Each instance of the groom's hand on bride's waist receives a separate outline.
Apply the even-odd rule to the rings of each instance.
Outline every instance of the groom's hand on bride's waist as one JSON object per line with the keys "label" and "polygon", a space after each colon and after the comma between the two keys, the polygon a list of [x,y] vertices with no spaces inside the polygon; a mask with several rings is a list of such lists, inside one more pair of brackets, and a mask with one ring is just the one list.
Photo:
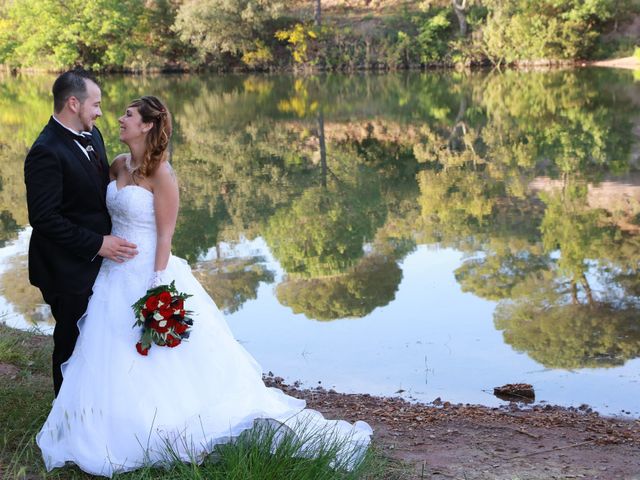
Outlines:
{"label": "groom's hand on bride's waist", "polygon": [[138,254],[137,247],[136,245],[116,236],[111,235],[103,236],[103,242],[98,254],[99,256],[110,259],[116,262],[121,263],[132,258]]}

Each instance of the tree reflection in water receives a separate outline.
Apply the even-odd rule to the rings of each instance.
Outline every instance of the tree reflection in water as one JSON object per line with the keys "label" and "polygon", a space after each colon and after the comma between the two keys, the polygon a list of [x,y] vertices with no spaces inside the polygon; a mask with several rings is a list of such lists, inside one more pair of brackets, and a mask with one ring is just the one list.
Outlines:
{"label": "tree reflection in water", "polygon": [[402,272],[395,258],[373,253],[364,257],[351,269],[345,273],[324,277],[306,279],[293,277],[277,286],[276,294],[280,303],[291,308],[295,314],[304,314],[307,318],[324,321],[345,318],[361,318],[372,312],[375,308],[387,305],[395,298],[395,294],[402,278]]}
{"label": "tree reflection in water", "polygon": [[496,328],[503,330],[504,340],[518,351],[524,352],[547,368],[562,368],[567,369],[621,366],[628,360],[640,356],[640,324],[638,320],[638,298],[633,302],[612,303],[582,299],[576,303],[574,293],[564,284],[557,282],[552,271],[530,276],[519,286],[514,299],[501,301],[498,305],[494,317]]}
{"label": "tree reflection in water", "polygon": [[246,301],[257,298],[257,291],[260,283],[272,283],[274,279],[274,273],[266,268],[263,257],[216,259],[199,263],[194,270],[194,274],[221,310],[228,314],[238,311]]}
{"label": "tree reflection in water", "polygon": [[[257,258],[249,257],[197,263],[212,246],[262,237],[285,273],[275,293],[281,304],[319,320],[363,316],[393,300],[403,274],[398,261],[417,244],[457,249],[465,258],[454,274],[462,290],[499,303],[494,318],[506,341],[546,366],[568,368],[618,364],[640,355],[634,318],[638,318],[640,243],[640,199],[610,195],[634,184],[633,123],[637,109],[627,97],[628,81],[619,73],[580,70],[545,72],[486,74],[285,77],[269,76],[204,76],[145,78],[112,76],[103,85],[107,108],[100,122],[112,157],[123,149],[117,139],[117,115],[125,102],[151,90],[167,100],[174,115],[173,164],[180,179],[182,209],[173,251],[191,262],[220,307],[231,314],[256,295],[260,282],[274,282],[274,274]],[[47,92],[50,78],[40,79],[4,79],[0,84],[0,182],[0,241],[8,245],[27,222],[24,202],[23,155],[50,114]],[[38,317],[32,305],[41,301],[17,285],[27,283],[24,260],[16,256],[1,277],[6,299],[29,318]],[[593,191],[606,178],[611,191],[593,200]],[[395,243],[409,245],[402,253],[395,250]]]}

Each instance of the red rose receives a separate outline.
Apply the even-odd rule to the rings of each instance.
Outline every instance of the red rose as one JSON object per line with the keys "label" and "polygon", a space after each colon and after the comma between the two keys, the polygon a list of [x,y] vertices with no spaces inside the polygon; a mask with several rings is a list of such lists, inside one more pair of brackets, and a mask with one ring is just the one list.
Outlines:
{"label": "red rose", "polygon": [[162,317],[167,320],[172,317],[174,313],[173,309],[168,305],[162,305],[164,306],[160,307],[159,312]]}
{"label": "red rose", "polygon": [[166,291],[162,291],[158,296],[159,301],[162,302],[163,306],[167,306],[170,305],[172,298],[170,293]]}
{"label": "red rose", "polygon": [[181,335],[190,327],[186,324],[181,322],[175,322],[174,329],[175,333],[179,335]]}
{"label": "red rose", "polygon": [[146,300],[145,304],[145,308],[150,311],[155,311],[158,307],[158,297],[152,295]]}
{"label": "red rose", "polygon": [[150,311],[145,308],[144,307],[141,311],[142,316],[145,318],[146,318],[149,313],[149,312]]}
{"label": "red rose", "polygon": [[179,310],[183,310],[184,308],[184,300],[181,298],[177,298],[177,299],[173,301],[171,305],[173,309]]}
{"label": "red rose", "polygon": [[140,355],[147,356],[150,347],[143,348],[143,347],[140,341],[136,345],[136,349]]}
{"label": "red rose", "polygon": [[166,341],[166,345],[171,348],[178,346],[181,342],[182,341],[178,338],[173,336],[174,335],[169,334],[167,337]]}
{"label": "red rose", "polygon": [[169,330],[170,326],[169,321],[164,319],[160,320],[156,320],[154,319],[151,323],[150,327],[160,334],[165,333]]}

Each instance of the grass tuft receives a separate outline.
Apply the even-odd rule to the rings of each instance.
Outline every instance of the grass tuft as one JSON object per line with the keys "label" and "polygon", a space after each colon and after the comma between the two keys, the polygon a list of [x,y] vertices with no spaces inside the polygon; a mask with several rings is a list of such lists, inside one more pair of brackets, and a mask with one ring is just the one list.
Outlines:
{"label": "grass tuft", "polygon": [[[343,445],[327,432],[309,430],[300,436],[295,436],[269,422],[257,422],[256,427],[243,433],[232,443],[218,445],[202,462],[175,462],[176,456],[168,444],[166,450],[167,468],[146,467],[129,473],[114,475],[116,479],[135,480],[163,479],[170,480],[254,480],[277,479],[318,480],[385,479],[404,478],[374,447],[370,448],[356,468],[349,471],[350,459],[338,459],[335,454]],[[40,478],[55,480],[84,480],[96,478],[73,466],[56,469],[50,473],[46,472],[35,437],[48,415],[54,397],[50,376],[51,339],[25,332],[19,331],[0,325],[0,363],[8,363],[18,367],[19,373],[10,379],[0,377],[0,478],[22,480]],[[305,448],[312,451],[313,455],[304,456]]]}

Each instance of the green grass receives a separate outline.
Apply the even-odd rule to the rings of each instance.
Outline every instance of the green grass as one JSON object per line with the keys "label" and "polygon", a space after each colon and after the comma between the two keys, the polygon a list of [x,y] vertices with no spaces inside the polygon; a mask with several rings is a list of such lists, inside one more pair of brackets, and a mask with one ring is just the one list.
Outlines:
{"label": "green grass", "polygon": [[[300,447],[301,442],[287,435],[272,453],[271,449],[274,433],[273,428],[256,428],[241,435],[235,443],[220,445],[199,465],[171,461],[169,468],[145,468],[125,474],[117,475],[113,478],[132,480],[160,479],[255,480],[278,479],[312,480],[389,479],[406,477],[403,468],[388,461],[372,447],[358,468],[353,471],[346,471],[341,464],[334,465],[337,443],[316,443],[317,451],[312,458],[298,458],[293,455]],[[57,469],[47,474],[34,438],[46,419],[53,399],[50,371],[51,339],[11,329],[0,324],[0,363],[15,365],[20,370],[13,378],[1,377],[0,385],[0,479],[30,479],[41,478],[63,480],[96,478],[85,473],[73,466]],[[167,459],[175,458],[167,448]],[[313,438],[306,439],[313,442]]]}

